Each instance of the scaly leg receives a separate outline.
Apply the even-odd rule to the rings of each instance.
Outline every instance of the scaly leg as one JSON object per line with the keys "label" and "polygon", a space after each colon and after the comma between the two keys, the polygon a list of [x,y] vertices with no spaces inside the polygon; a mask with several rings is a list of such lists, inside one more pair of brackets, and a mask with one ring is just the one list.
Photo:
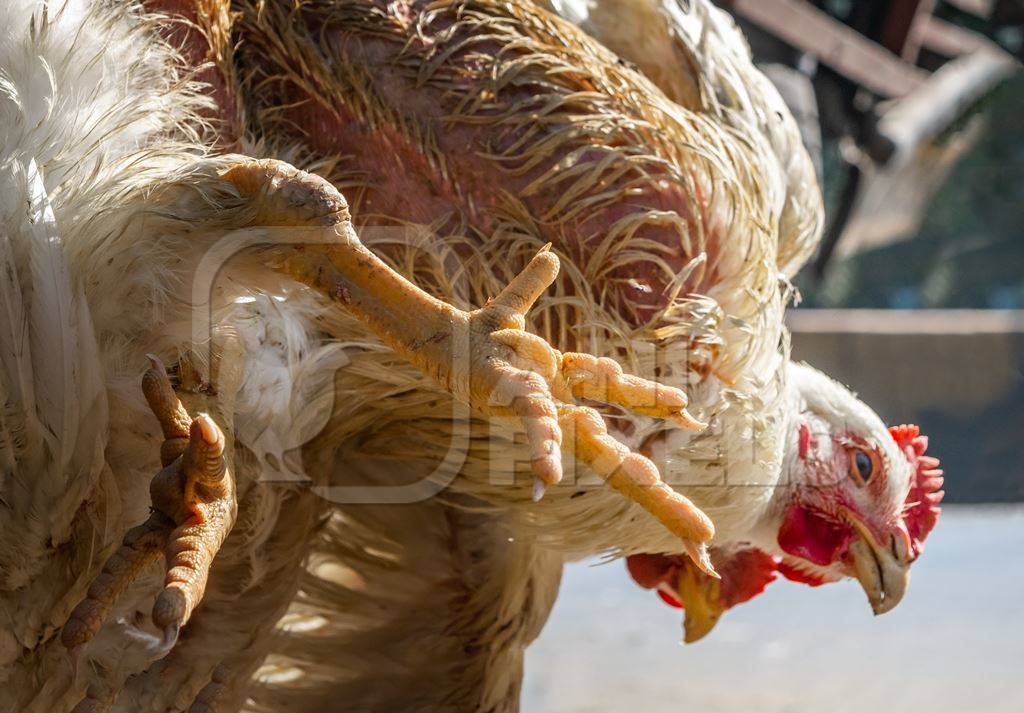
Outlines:
{"label": "scaly leg", "polygon": [[561,354],[543,340],[524,331],[526,313],[559,274],[559,259],[545,247],[499,295],[479,309],[467,313],[428,295],[386,265],[360,242],[351,225],[346,200],[325,180],[276,161],[242,161],[224,172],[222,176],[252,201],[254,225],[302,228],[312,231],[311,239],[300,248],[273,247],[266,251],[271,266],[327,295],[363,322],[380,339],[456,397],[487,416],[518,416],[526,430],[532,454],[532,469],[537,479],[536,496],[561,479],[562,421],[573,421],[578,442],[566,446],[627,497],[637,502],[682,537],[698,565],[712,572],[705,545],[714,535],[713,524],[692,503],[663,484],[654,465],[608,436],[599,413],[572,407],[574,396],[603,399],[648,415],[669,418],[687,429],[703,427],[686,412],[687,399],[683,391],[624,374],[613,361],[580,354]]}

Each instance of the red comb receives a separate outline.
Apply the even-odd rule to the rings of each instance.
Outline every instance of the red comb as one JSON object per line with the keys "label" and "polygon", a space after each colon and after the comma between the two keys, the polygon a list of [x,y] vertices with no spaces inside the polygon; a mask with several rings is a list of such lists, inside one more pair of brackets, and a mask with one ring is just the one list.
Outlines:
{"label": "red comb", "polygon": [[913,558],[917,557],[923,549],[923,542],[934,526],[941,511],[938,505],[945,493],[941,489],[943,482],[943,471],[938,469],[939,459],[925,455],[928,443],[927,437],[920,434],[918,426],[906,424],[889,428],[890,433],[914,470],[914,475],[906,501],[903,518],[911,540]]}

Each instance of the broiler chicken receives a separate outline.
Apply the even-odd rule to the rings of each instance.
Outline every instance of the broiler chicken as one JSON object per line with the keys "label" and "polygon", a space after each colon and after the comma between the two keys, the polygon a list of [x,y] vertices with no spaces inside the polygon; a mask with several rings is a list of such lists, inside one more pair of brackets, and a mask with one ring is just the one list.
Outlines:
{"label": "broiler chicken", "polygon": [[514,711],[524,648],[548,615],[563,561],[598,553],[627,555],[635,579],[687,607],[689,639],[706,632],[724,608],[753,596],[776,571],[814,583],[855,575],[879,612],[900,601],[909,565],[934,521],[940,478],[912,426],[889,431],[855,396],[809,367],[790,363],[782,316],[792,276],[814,247],[820,226],[820,196],[789,116],[725,17],[701,1],[647,13],[686,60],[660,88],[628,64],[630,49],[583,22],[621,57],[539,6],[498,1],[152,2],[142,11],[77,0],[59,5],[17,0],[0,10],[3,253],[0,604],[9,623],[0,633],[1,703],[20,710],[303,709]]}
{"label": "broiler chicken", "polygon": [[[742,538],[718,537],[711,557],[724,574],[721,583],[692,568],[680,558],[645,554],[628,557],[629,571],[640,585],[655,589],[669,605],[686,608],[686,642],[692,642],[707,634],[724,611],[757,595],[779,574],[814,587],[849,575],[860,579],[875,613],[890,611],[901,600],[908,580],[903,563],[916,557],[937,516],[942,482],[937,459],[923,455],[928,442],[913,425],[889,429],[898,447],[893,451],[876,416],[840,386],[804,365],[788,364],[789,381],[796,400],[786,412],[802,414],[790,423],[789,438],[778,485],[794,490],[784,516],[778,503],[762,512],[762,521]],[[649,77],[670,99],[691,110],[711,117],[749,140],[760,140],[775,161],[770,175],[783,196],[778,215],[778,267],[785,281],[793,277],[817,246],[822,220],[820,195],[810,159],[802,147],[799,130],[773,85],[750,65],[749,50],[730,17],[707,3],[678,0],[551,0],[544,5],[579,26]],[[874,474],[910,463],[909,475],[883,484]],[[864,452],[866,433],[889,446],[888,453]],[[866,504],[849,483],[874,491]],[[818,462],[831,456],[834,461],[825,468]],[[822,444],[817,436],[828,434],[831,443]],[[905,502],[897,495],[910,485]],[[882,519],[865,526],[863,517]],[[895,485],[896,493],[884,492]]]}

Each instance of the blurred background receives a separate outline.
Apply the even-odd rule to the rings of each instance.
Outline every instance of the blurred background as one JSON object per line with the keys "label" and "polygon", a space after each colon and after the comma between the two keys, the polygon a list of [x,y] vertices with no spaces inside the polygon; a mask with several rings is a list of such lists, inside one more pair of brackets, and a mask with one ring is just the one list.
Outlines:
{"label": "blurred background", "polygon": [[1024,0],[722,0],[748,36],[755,58],[791,107],[820,175],[829,221],[819,254],[796,280],[803,300],[788,315],[795,358],[808,361],[856,390],[888,423],[918,422],[946,471],[944,514],[913,574],[911,590],[896,611],[874,620],[857,583],[833,584],[818,591],[779,581],[757,599],[728,612],[707,640],[681,648],[681,615],[632,583],[622,562],[570,565],[549,625],[528,652],[523,709],[529,713],[676,712],[840,713],[901,708],[945,712],[1021,713],[1024,704],[1024,506],[1024,417],[1024,72]]}

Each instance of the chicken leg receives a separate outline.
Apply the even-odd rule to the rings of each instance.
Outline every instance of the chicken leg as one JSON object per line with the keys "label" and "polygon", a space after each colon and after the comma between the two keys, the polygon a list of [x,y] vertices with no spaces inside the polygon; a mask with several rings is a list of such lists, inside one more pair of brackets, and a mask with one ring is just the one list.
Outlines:
{"label": "chicken leg", "polygon": [[[664,484],[652,462],[609,437],[598,412],[573,405],[575,396],[601,400],[654,417],[667,418],[686,428],[704,427],[686,411],[687,399],[683,391],[624,374],[615,362],[583,354],[562,354],[539,337],[524,331],[526,312],[557,277],[560,261],[545,247],[501,292],[482,308],[466,313],[429,295],[395,272],[361,243],[351,225],[346,199],[327,181],[278,161],[245,160],[224,171],[223,177],[252,202],[257,225],[302,228],[332,232],[331,239],[311,241],[300,249],[268,248],[269,264],[326,295],[365,323],[382,341],[427,374],[444,389],[486,416],[518,417],[527,433],[536,481],[535,498],[562,479],[561,448],[575,454],[623,494],[638,503],[683,540],[698,566],[713,574],[705,545],[715,534],[711,520],[685,498]],[[561,422],[573,421],[576,442],[564,444]]]}
{"label": "chicken leg", "polygon": [[[119,549],[111,555],[89,589],[86,598],[76,606],[62,630],[62,644],[75,653],[97,633],[118,598],[149,564],[164,556],[166,563],[165,586],[155,601],[151,620],[163,633],[164,647],[170,648],[203,595],[211,563],[234,524],[237,508],[234,478],[230,468],[231,450],[217,419],[230,423],[221,404],[232,402],[197,388],[193,394],[182,393],[184,398],[211,411],[191,417],[173,389],[164,368],[156,357],[151,357],[151,367],[141,379],[146,400],[159,421],[165,439],[160,450],[163,468],[151,482],[152,513],[147,520],[127,533]],[[182,362],[183,382],[194,381],[186,362]],[[190,388],[185,382],[183,392]]]}

